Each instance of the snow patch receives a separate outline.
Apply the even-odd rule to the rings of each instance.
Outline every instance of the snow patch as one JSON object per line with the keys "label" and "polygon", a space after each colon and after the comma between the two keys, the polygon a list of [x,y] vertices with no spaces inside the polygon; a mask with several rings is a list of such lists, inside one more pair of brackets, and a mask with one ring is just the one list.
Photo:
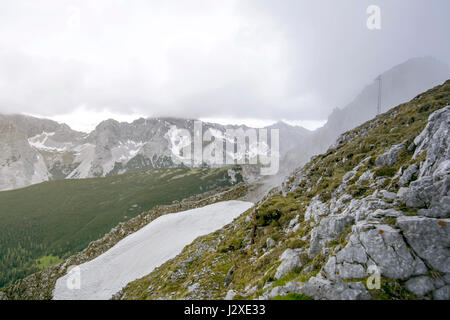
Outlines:
{"label": "snow patch", "polygon": [[51,140],[48,139],[56,134],[54,133],[56,132],[44,132],[46,131],[42,132],[42,133],[27,139],[29,144],[34,148],[38,150],[52,152],[64,152],[68,150],[73,145],[70,143],[63,143],[61,144]]}
{"label": "snow patch", "polygon": [[121,240],[114,247],[91,261],[80,265],[80,289],[69,289],[73,280],[70,275],[65,275],[57,280],[53,294],[55,300],[76,300],[109,299],[129,283],[150,273],[154,269],[180,253],[184,247],[200,236],[211,233],[227,224],[244,212],[252,207],[254,203],[233,200],[216,203],[204,207],[166,215],[159,217],[138,231]]}

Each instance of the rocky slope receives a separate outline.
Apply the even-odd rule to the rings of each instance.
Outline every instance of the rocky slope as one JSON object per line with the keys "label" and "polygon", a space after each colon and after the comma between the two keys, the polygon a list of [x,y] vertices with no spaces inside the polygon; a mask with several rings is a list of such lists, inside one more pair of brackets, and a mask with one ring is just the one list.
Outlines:
{"label": "rocky slope", "polygon": [[119,299],[267,299],[280,297],[298,299],[450,299],[450,134],[450,80],[342,135],[326,153],[315,157],[304,167],[295,171],[281,187],[275,188],[253,208],[222,229],[198,239],[184,249],[182,253],[144,277],[129,284],[114,298]]}

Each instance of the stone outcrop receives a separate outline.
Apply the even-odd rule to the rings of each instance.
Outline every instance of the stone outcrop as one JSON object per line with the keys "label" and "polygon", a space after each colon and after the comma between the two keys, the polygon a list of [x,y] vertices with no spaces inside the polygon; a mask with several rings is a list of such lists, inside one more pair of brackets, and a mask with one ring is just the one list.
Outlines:
{"label": "stone outcrop", "polygon": [[390,149],[381,155],[376,159],[375,164],[378,166],[391,166],[395,164],[398,160],[399,153],[403,150],[405,149],[405,142],[403,142],[403,143],[392,146]]}
{"label": "stone outcrop", "polygon": [[412,248],[420,257],[426,261],[429,266],[436,270],[446,273],[450,273],[450,219],[438,219],[423,217],[406,217],[404,216],[397,219],[397,224],[401,229],[406,240]]}
{"label": "stone outcrop", "polygon": [[415,138],[414,143],[416,146],[415,152],[413,157],[416,158],[425,152],[427,157],[420,166],[417,180],[412,182],[407,191],[402,195],[406,205],[423,209],[418,212],[422,215],[432,217],[444,217],[450,214],[450,134],[449,130],[450,124],[450,106],[437,111],[430,115],[427,126],[420,135]]}
{"label": "stone outcrop", "polygon": [[286,249],[280,257],[281,263],[277,269],[275,276],[275,279],[279,279],[291,271],[302,266],[301,260],[300,259],[300,255],[302,251],[298,249],[292,250],[294,249]]}
{"label": "stone outcrop", "polygon": [[[273,288],[260,297],[264,299],[293,292],[307,295],[316,299],[366,299],[371,297],[362,281],[370,275],[369,269],[376,270],[381,278],[404,281],[404,288],[418,297],[440,299],[450,299],[450,223],[449,214],[450,200],[449,196],[450,184],[450,137],[449,132],[450,106],[439,110],[430,115],[427,126],[415,139],[410,149],[415,150],[413,159],[418,159],[422,153],[426,154],[425,160],[411,163],[395,176],[399,189],[397,193],[377,188],[377,184],[372,184],[377,189],[371,195],[356,199],[344,193],[338,194],[365,164],[366,159],[343,176],[342,183],[329,203],[322,202],[318,194],[312,199],[305,212],[305,221],[309,221],[313,227],[311,232],[308,252],[311,259],[320,253],[327,255],[326,262],[317,276],[310,278],[306,283],[292,282],[280,287]],[[399,158],[399,153],[406,149],[405,141],[391,147],[375,159],[375,165],[379,167],[395,165]],[[326,249],[327,244],[339,238],[348,226],[352,227],[345,244]],[[369,170],[357,179],[357,184],[373,179],[373,174]],[[416,211],[415,215],[408,215],[397,209],[401,204]],[[359,278],[361,282],[352,282]],[[297,217],[294,224],[298,224]]]}

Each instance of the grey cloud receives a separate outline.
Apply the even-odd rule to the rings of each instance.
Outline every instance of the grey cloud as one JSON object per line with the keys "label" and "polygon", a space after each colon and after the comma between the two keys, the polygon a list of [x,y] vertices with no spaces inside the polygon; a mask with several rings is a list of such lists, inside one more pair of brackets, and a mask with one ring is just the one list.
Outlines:
{"label": "grey cloud", "polygon": [[[185,1],[134,1],[132,5],[126,2],[91,1],[41,1],[39,7],[27,1],[0,1],[0,112],[22,112],[49,116],[67,113],[81,105],[93,110],[109,110],[122,113],[132,112],[150,116],[213,117],[306,120],[325,119],[335,107],[341,107],[350,102],[359,91],[380,73],[412,57],[431,55],[450,64],[450,44],[448,39],[450,3],[446,0],[424,1],[353,0],[343,1],[254,0],[250,1],[205,2]],[[366,28],[366,9],[369,4],[378,4],[382,11],[382,30],[372,32]],[[80,30],[68,30],[67,26],[71,5],[80,10]]]}

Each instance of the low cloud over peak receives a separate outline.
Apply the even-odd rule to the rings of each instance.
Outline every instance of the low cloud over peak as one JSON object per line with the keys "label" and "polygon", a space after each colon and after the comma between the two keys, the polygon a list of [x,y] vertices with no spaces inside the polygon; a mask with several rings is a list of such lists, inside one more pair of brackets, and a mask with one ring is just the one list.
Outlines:
{"label": "low cloud over peak", "polygon": [[281,2],[268,0],[248,1],[135,1],[131,4],[124,1],[84,1],[77,4],[67,0],[43,1],[38,4],[19,1],[0,1],[0,112],[33,114],[62,120],[79,129],[99,122],[101,115],[127,121],[142,117],[171,116],[193,118],[252,119],[268,123],[283,119],[295,122],[323,122],[335,107],[343,107],[380,73],[414,56],[433,56],[449,64],[450,45],[446,33],[450,28],[450,23],[446,15],[450,10],[448,1],[436,0],[432,6],[422,1],[378,1],[382,16],[382,27],[379,31],[368,30],[366,25],[368,1],[352,0],[344,3],[324,0],[315,2],[290,0]]}

